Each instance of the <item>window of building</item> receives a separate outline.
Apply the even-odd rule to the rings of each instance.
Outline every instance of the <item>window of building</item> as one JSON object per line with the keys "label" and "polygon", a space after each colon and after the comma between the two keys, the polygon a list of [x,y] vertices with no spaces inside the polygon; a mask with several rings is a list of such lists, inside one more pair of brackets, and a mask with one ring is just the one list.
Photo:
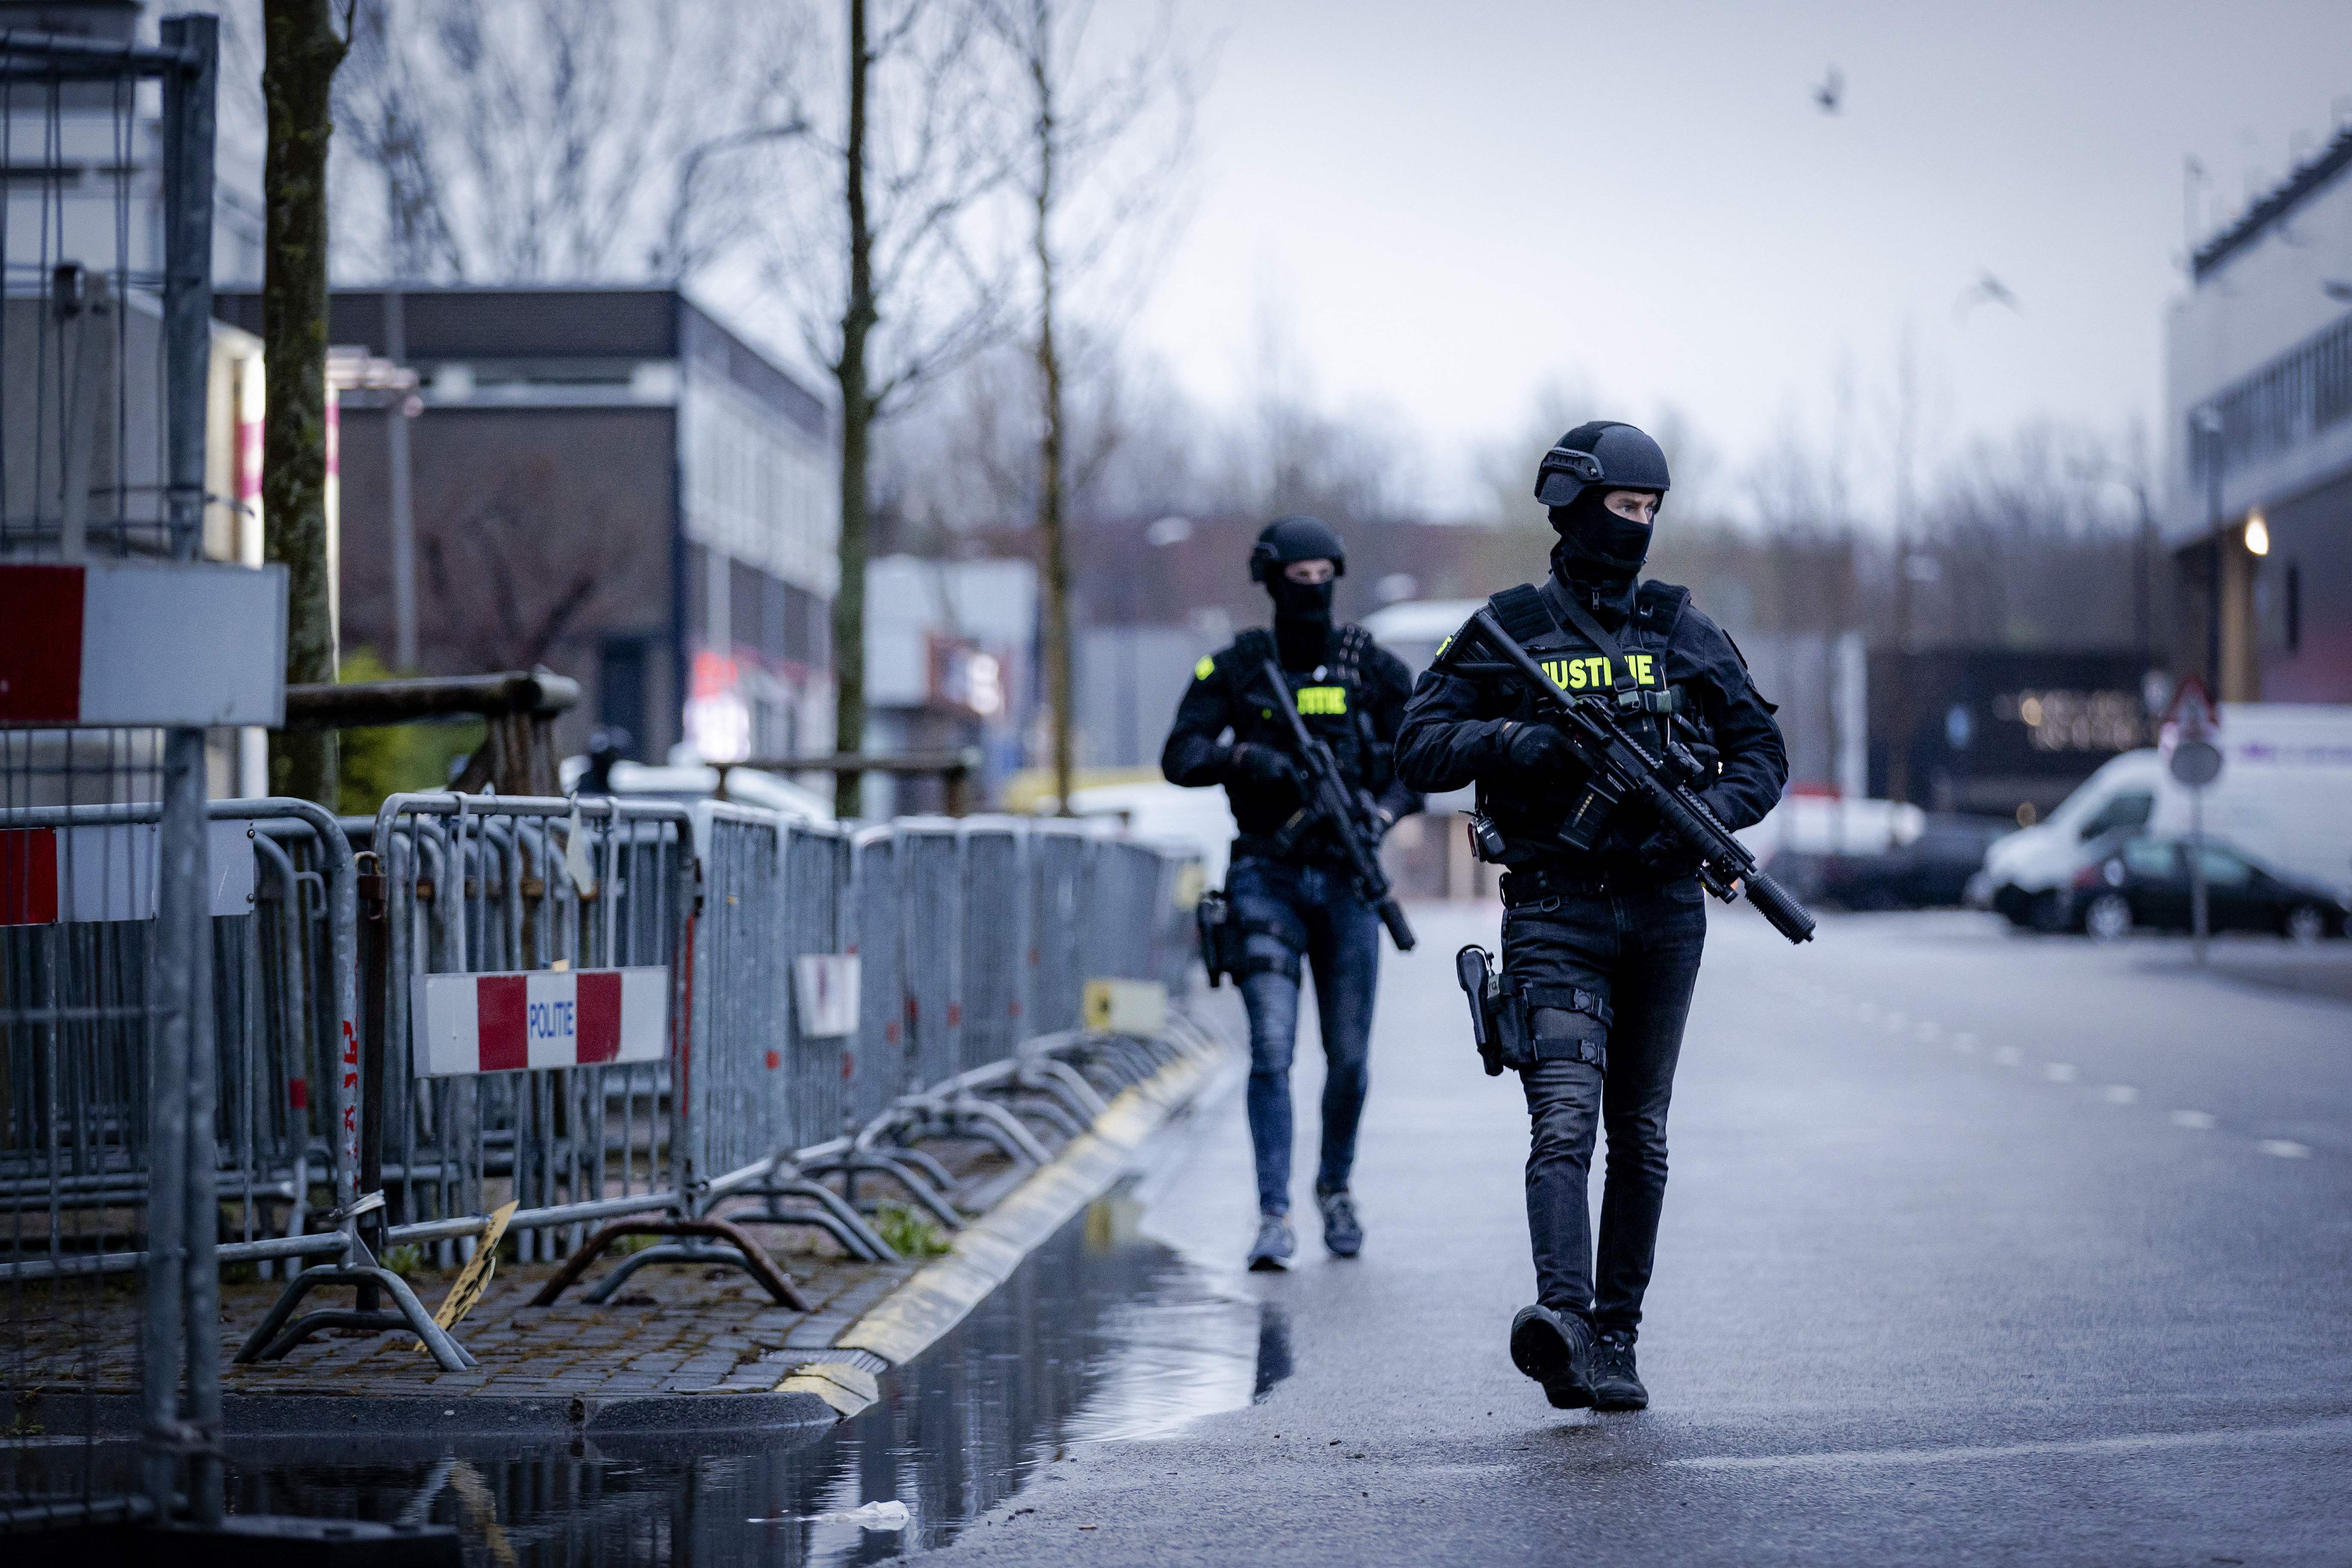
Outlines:
{"label": "window of building", "polygon": [[[2193,475],[2200,483],[2211,481],[2216,464],[2223,474],[2263,463],[2352,416],[2352,317],[2314,336],[2189,411],[2185,436]],[[2220,417],[2218,436],[2209,430],[2210,416]]]}

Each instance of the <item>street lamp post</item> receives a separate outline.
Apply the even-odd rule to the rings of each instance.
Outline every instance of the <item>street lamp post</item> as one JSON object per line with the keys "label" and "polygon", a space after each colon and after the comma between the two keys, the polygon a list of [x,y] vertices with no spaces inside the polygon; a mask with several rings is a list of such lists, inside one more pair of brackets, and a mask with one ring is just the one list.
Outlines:
{"label": "street lamp post", "polygon": [[2209,405],[2198,414],[2198,427],[2205,447],[2210,541],[2208,565],[2206,647],[2206,670],[2217,700],[2222,696],[2221,656],[2222,574],[2224,567],[2221,520],[2222,438],[2223,421],[2219,409]]}

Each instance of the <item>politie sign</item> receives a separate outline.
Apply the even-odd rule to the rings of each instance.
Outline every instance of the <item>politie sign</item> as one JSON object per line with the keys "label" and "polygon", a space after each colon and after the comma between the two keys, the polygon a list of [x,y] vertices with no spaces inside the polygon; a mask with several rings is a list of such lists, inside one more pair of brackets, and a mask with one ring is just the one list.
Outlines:
{"label": "politie sign", "polygon": [[668,973],[665,967],[416,975],[413,987],[412,1039],[416,1075],[443,1076],[658,1060],[667,1054]]}

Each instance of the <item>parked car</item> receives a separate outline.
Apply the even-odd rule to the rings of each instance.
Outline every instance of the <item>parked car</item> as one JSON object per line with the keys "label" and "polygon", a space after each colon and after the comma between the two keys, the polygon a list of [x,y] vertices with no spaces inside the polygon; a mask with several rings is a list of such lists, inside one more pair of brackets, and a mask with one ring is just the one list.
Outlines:
{"label": "parked car", "polygon": [[[618,797],[667,800],[688,804],[706,799],[718,799],[822,821],[834,820],[830,799],[783,777],[749,768],[730,766],[724,769],[702,763],[659,765],[620,761],[610,763],[605,782],[609,793]],[[591,780],[592,759],[574,755],[559,763],[559,778],[564,789],[597,793]]]}
{"label": "parked car", "polygon": [[2014,828],[2004,819],[1940,813],[1924,815],[1916,837],[1875,853],[1825,853],[1783,847],[1768,858],[1767,868],[1804,901],[1859,910],[1913,909],[1961,905],[1971,880],[1980,872],[1990,845]]}
{"label": "parked car", "polygon": [[[2137,928],[2184,931],[2191,929],[2191,845],[2181,839],[2126,831],[2108,836],[2074,877],[2060,907],[2060,928],[2082,931],[2099,940],[2116,940]],[[2305,943],[2347,935],[2347,905],[2331,889],[2277,871],[2231,845],[2208,838],[2196,853],[2202,855],[2210,931],[2269,931]]]}
{"label": "parked car", "polygon": [[[2281,873],[2352,894],[2352,814],[2340,809],[2352,781],[2352,706],[2224,702],[2216,741],[2226,757],[2222,773],[2203,795],[2203,826]],[[2073,883],[2093,861],[2095,842],[2124,828],[2178,838],[2190,826],[2190,792],[2170,775],[2165,752],[2148,747],[2109,759],[2041,823],[2008,836],[1987,855],[1979,898],[2022,925],[2056,930],[2064,924]]]}

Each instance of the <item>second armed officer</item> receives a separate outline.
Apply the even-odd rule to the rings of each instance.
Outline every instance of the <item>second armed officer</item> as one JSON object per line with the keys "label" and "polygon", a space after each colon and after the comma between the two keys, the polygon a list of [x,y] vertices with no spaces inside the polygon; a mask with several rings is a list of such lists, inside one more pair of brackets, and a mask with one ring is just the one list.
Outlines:
{"label": "second armed officer", "polygon": [[1272,707],[1265,666],[1274,661],[1307,730],[1328,747],[1344,784],[1371,803],[1365,816],[1381,830],[1421,806],[1421,797],[1396,779],[1391,755],[1411,680],[1405,667],[1358,626],[1333,623],[1333,595],[1346,559],[1339,537],[1318,519],[1294,515],[1267,525],[1250,556],[1250,574],[1274,599],[1274,628],[1245,630],[1231,647],[1199,660],[1162,753],[1164,776],[1184,787],[1224,786],[1237,828],[1225,893],[1242,939],[1234,973],[1250,1017],[1251,1069],[1246,1094],[1261,1215],[1251,1268],[1285,1268],[1296,1248],[1288,1221],[1293,1130],[1290,1079],[1303,962],[1313,973],[1327,1070],[1321,1106],[1320,1157],[1314,1188],[1329,1251],[1354,1257],[1363,1237],[1349,1184],[1368,1079],[1369,1045],[1381,922],[1373,906],[1361,898],[1327,833],[1285,837],[1305,800],[1287,720]]}

